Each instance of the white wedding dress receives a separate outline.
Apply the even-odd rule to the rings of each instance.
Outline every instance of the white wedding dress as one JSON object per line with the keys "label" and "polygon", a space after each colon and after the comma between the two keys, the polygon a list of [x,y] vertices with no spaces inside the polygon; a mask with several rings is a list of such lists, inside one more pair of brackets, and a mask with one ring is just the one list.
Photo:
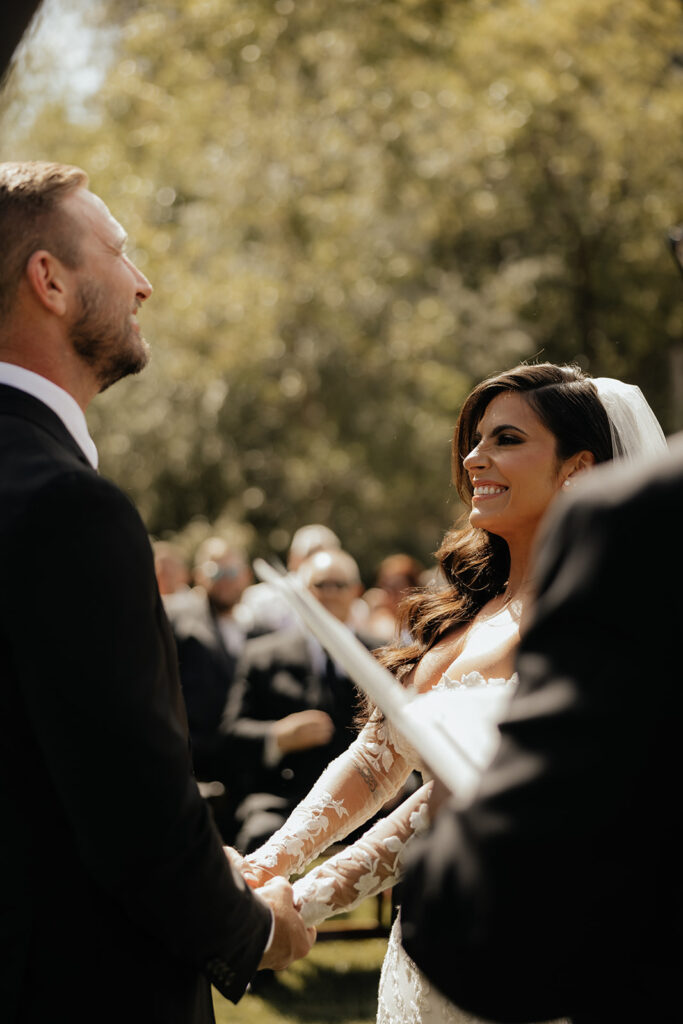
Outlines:
{"label": "white wedding dress", "polygon": [[[329,765],[309,794],[270,840],[246,859],[245,870],[254,869],[289,878],[302,872],[305,866],[370,818],[402,787],[414,769],[426,774],[415,750],[376,711],[349,749]],[[426,784],[373,826],[360,839],[317,866],[293,884],[306,923],[316,925],[336,913],[351,910],[366,898],[400,882],[404,856],[409,843],[428,828],[427,801],[428,789]],[[404,951],[400,939],[400,917],[392,929],[380,980],[377,1024],[463,1024],[476,1020],[445,999],[430,983]],[[458,694],[472,687],[506,687],[511,697],[517,678],[485,680],[479,672],[470,672],[457,682],[444,675],[432,692],[441,691],[440,701],[447,695],[454,714],[457,710]]]}

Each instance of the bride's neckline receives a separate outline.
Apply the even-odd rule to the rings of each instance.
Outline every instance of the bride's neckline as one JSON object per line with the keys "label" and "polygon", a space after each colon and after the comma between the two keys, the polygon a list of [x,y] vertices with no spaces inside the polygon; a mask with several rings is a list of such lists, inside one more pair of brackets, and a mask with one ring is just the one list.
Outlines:
{"label": "bride's neckline", "polygon": [[494,686],[510,684],[517,680],[517,674],[515,671],[510,677],[492,677],[487,679],[479,670],[471,670],[454,679],[444,671],[439,681],[432,689],[464,688],[478,686]]}

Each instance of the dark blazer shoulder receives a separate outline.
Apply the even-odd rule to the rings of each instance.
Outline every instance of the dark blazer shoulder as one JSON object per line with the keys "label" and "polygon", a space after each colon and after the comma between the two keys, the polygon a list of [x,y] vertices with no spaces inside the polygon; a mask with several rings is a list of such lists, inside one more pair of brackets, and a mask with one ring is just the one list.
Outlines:
{"label": "dark blazer shoulder", "polygon": [[41,400],[32,395],[10,386],[0,383],[0,417],[3,423],[2,436],[7,441],[12,440],[14,445],[19,444],[20,451],[32,446],[47,453],[56,458],[74,458],[92,471],[90,463],[78,444],[58,415]]}
{"label": "dark blazer shoulder", "polygon": [[142,532],[147,540],[147,535],[141,518],[131,499],[115,483],[87,468],[76,464],[47,470],[42,474],[37,473],[30,483],[25,484],[24,525],[28,526],[36,518],[44,523],[46,514],[52,515],[70,532],[78,529],[79,524],[102,516],[116,523],[127,524]]}

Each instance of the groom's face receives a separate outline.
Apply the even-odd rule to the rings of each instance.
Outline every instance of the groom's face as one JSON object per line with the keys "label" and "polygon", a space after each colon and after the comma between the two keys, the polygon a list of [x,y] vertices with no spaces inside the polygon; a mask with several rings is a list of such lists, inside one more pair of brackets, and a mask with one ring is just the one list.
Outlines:
{"label": "groom's face", "polygon": [[71,273],[74,291],[69,329],[72,347],[95,374],[102,391],[126,375],[138,372],[147,364],[150,349],[142,335],[137,319],[138,309],[151,294],[152,288],[148,280],[131,261],[126,252],[126,233],[101,200],[87,189],[80,187],[64,199],[63,206],[80,235],[80,265]]}

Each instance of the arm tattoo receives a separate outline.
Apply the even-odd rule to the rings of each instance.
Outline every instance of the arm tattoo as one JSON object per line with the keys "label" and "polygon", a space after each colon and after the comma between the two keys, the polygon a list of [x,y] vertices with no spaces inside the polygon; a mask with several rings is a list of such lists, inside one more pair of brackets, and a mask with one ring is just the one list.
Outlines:
{"label": "arm tattoo", "polygon": [[355,766],[358,773],[363,779],[372,793],[377,789],[377,782],[370,769],[360,766]]}

